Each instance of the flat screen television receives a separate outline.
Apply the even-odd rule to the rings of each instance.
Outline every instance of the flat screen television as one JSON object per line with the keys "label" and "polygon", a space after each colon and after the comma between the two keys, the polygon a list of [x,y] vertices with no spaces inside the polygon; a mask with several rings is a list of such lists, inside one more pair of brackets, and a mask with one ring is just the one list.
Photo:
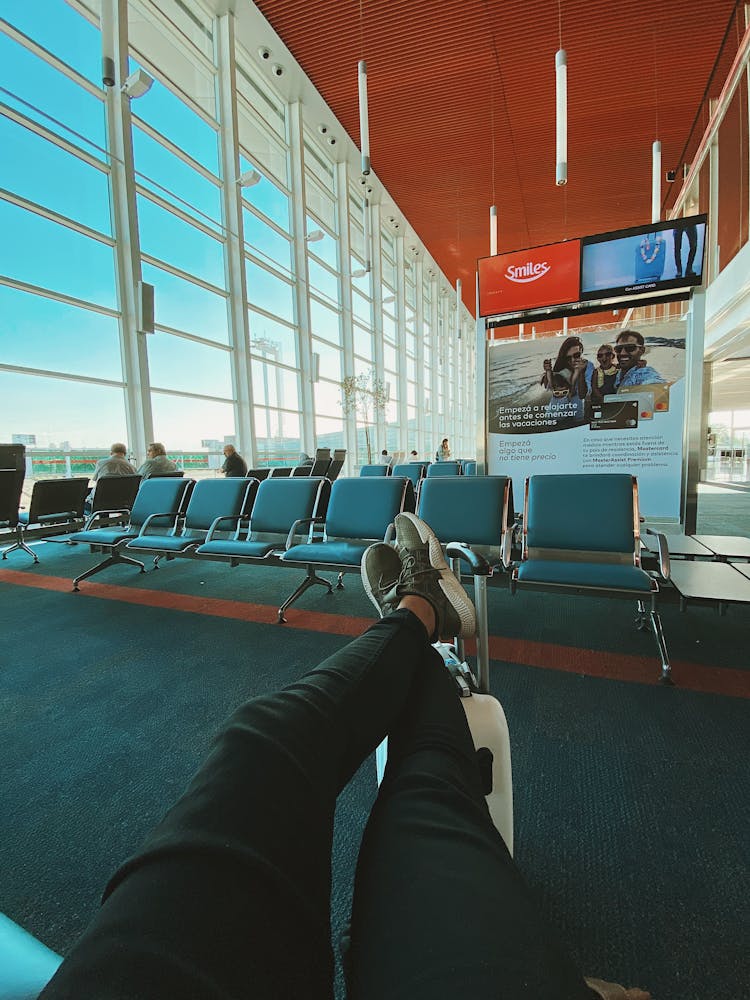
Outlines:
{"label": "flat screen television", "polygon": [[581,238],[581,301],[623,296],[655,295],[661,292],[668,293],[702,284],[705,253],[706,215],[696,215]]}

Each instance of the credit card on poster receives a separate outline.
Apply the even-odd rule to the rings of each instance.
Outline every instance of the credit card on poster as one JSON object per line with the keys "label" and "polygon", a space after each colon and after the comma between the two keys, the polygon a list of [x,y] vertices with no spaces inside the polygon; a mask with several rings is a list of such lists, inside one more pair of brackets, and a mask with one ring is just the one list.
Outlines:
{"label": "credit card on poster", "polygon": [[589,426],[592,431],[620,429],[632,429],[638,427],[638,418],[639,408],[637,400],[630,399],[624,400],[615,396],[616,401],[593,405],[591,418]]}
{"label": "credit card on poster", "polygon": [[620,397],[626,395],[630,396],[637,395],[647,391],[653,394],[654,400],[653,409],[654,413],[667,412],[669,408],[670,385],[667,383],[652,383],[647,385],[637,386],[621,387],[616,394]]}
{"label": "credit card on poster", "polygon": [[[633,399],[637,401],[638,405],[638,414],[639,420],[646,420],[653,419],[654,413],[654,393],[650,391],[641,391],[637,393],[628,394],[628,399]],[[603,403],[623,402],[623,398],[621,395],[613,394],[604,396]]]}

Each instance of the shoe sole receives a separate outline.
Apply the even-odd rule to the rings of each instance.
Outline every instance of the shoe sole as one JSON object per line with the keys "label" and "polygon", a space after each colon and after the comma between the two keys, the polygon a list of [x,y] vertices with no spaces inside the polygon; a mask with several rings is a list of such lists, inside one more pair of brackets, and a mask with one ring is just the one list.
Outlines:
{"label": "shoe sole", "polygon": [[361,562],[361,577],[364,591],[377,610],[381,618],[385,617],[385,613],[377,599],[370,584],[369,575],[366,570],[366,564],[368,560],[368,556],[372,555],[370,547],[363,554]]}
{"label": "shoe sole", "polygon": [[423,544],[429,544],[430,565],[440,573],[439,585],[448,602],[456,613],[460,624],[459,635],[464,637],[476,634],[476,614],[474,606],[460,583],[446,562],[440,543],[434,533],[424,521],[409,512],[404,512],[397,516],[409,520],[416,529]]}

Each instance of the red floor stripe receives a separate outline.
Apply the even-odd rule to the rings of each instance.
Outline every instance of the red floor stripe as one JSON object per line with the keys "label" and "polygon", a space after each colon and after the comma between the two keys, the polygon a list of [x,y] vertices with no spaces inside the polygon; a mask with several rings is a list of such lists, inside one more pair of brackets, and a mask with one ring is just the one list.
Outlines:
{"label": "red floor stripe", "polygon": [[[267,605],[105,584],[84,582],[80,594],[71,594],[71,579],[0,569],[0,582],[70,594],[71,600],[89,597],[257,623],[274,624],[277,620],[276,608]],[[489,636],[490,659],[577,674],[653,685],[658,683],[659,667],[656,657],[645,657],[497,636]],[[729,668],[718,668],[685,661],[673,661],[672,670],[678,686],[683,689],[750,699],[750,672]],[[327,613],[311,612],[292,608],[287,613],[288,623],[286,627],[348,636],[358,636],[372,620]],[[474,643],[467,643],[468,652],[475,653]]]}

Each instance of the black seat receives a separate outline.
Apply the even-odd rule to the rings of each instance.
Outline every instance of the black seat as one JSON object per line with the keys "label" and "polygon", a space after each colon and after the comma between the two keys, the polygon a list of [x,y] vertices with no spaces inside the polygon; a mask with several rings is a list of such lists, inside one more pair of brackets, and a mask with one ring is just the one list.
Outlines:
{"label": "black seat", "polygon": [[343,467],[346,456],[346,449],[334,449],[333,456],[330,465],[326,474],[326,477],[332,482],[338,477]]}
{"label": "black seat", "polygon": [[246,478],[252,478],[256,479],[260,482],[268,478],[271,469],[267,467],[265,468],[248,469],[246,476]]}
{"label": "black seat", "polygon": [[2,558],[6,560],[8,553],[20,548],[31,555],[35,563],[39,562],[38,556],[25,543],[31,529],[37,528],[33,532],[34,537],[42,537],[48,533],[55,533],[59,527],[80,527],[84,519],[84,504],[89,491],[89,478],[80,477],[67,479],[37,480],[34,484],[28,511],[20,511],[17,516],[16,533],[16,541],[2,552]]}
{"label": "black seat", "polygon": [[95,514],[115,516],[130,513],[143,477],[137,475],[107,476],[98,479],[91,497],[91,515]]}
{"label": "black seat", "polygon": [[0,528],[16,528],[18,521],[19,509],[23,478],[19,478],[16,469],[0,469]]}

